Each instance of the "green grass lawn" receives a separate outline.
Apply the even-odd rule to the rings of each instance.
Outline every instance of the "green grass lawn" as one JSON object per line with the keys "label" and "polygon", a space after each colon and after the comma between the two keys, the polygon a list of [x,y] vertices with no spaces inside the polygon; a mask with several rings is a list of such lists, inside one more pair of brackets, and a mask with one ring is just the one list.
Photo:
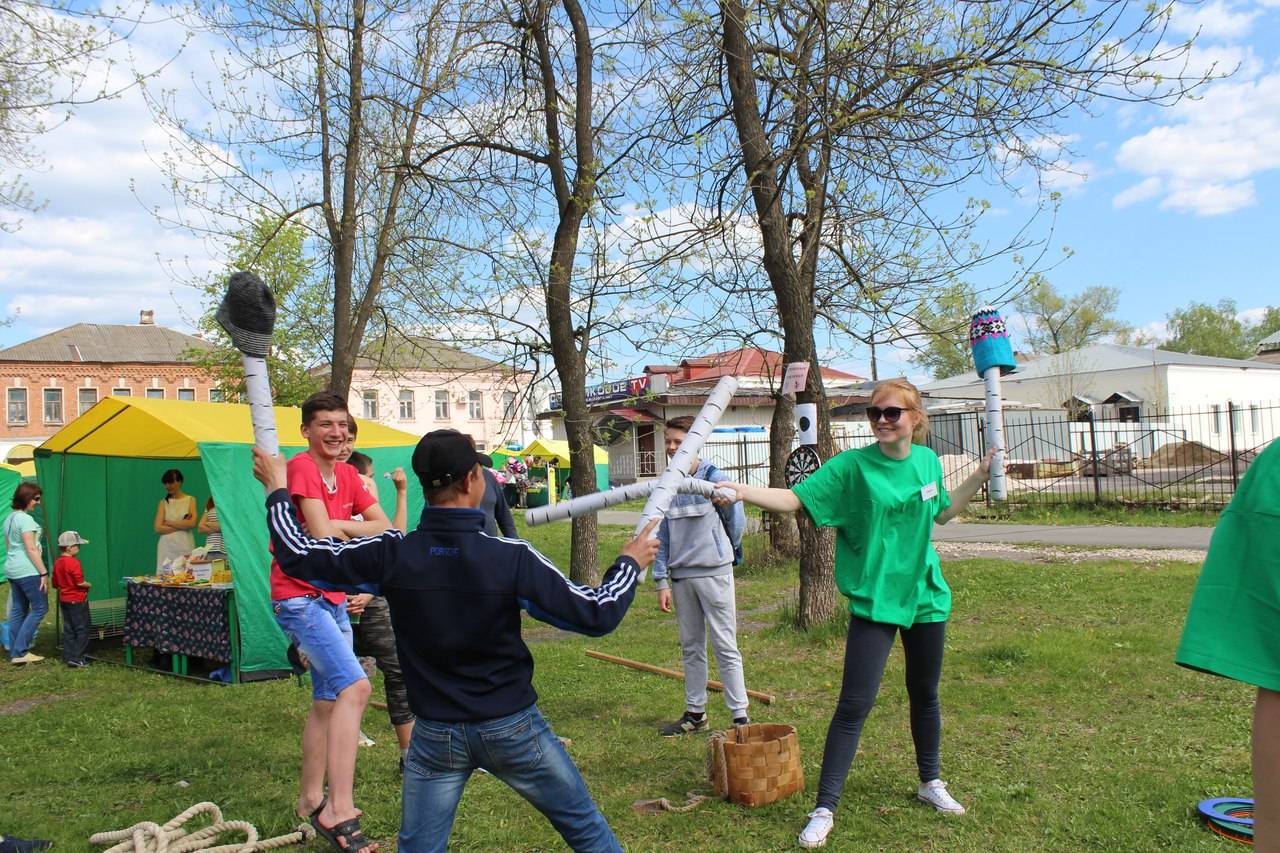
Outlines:
{"label": "green grass lawn", "polygon": [[[1236,850],[1201,827],[1190,813],[1196,801],[1211,796],[1248,796],[1251,691],[1242,685],[1182,670],[1171,661],[1198,567],[1182,563],[1035,565],[979,560],[946,564],[955,599],[943,685],[943,775],[970,814],[948,819],[914,803],[915,775],[900,650],[895,650],[846,788],[830,850],[1017,851]],[[300,732],[310,695],[291,680],[232,687],[199,684],[108,665],[73,671],[51,661],[0,672],[0,831],[57,839],[62,850],[87,850],[89,833],[149,819],[162,823],[196,801],[213,800],[232,818],[246,819],[273,836],[291,828]],[[541,708],[570,748],[607,817],[628,849],[762,851],[790,849],[812,803],[826,726],[837,694],[844,645],[779,628],[779,613],[794,593],[795,568],[746,570],[739,578],[739,637],[750,687],[777,695],[774,706],[752,705],[754,719],[792,723],[799,729],[809,792],[755,811],[714,800],[689,814],[636,815],[632,801],[704,790],[705,736],[660,739],[655,728],[683,710],[679,682],[588,659],[587,647],[676,669],[681,664],[674,618],[657,611],[651,584],[643,588],[623,627],[607,638],[590,640],[528,623]],[[459,811],[452,850],[561,850],[564,844],[540,816],[491,775],[470,781]],[[371,836],[392,839],[398,826],[399,786],[394,738],[384,713],[370,708],[364,724],[378,746],[361,751],[356,792]],[[548,553],[564,561],[568,527],[556,524],[532,532]],[[627,531],[608,527],[600,551],[614,552]],[[712,694],[713,726],[729,723],[718,694]],[[36,650],[54,657],[51,619]]]}

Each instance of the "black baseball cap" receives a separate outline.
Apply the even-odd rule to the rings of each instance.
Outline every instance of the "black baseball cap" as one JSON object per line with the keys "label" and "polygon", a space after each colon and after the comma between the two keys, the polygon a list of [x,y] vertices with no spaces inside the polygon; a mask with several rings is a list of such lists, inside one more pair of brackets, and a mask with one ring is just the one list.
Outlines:
{"label": "black baseball cap", "polygon": [[451,428],[427,433],[419,442],[412,456],[411,467],[420,480],[424,489],[437,489],[461,480],[469,474],[477,464],[482,464],[483,455],[477,452],[472,437]]}

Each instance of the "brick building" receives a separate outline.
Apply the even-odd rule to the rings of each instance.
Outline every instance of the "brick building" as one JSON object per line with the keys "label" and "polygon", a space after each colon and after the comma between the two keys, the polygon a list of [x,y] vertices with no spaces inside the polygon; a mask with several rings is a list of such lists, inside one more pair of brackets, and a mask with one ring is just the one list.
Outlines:
{"label": "brick building", "polygon": [[155,324],[153,311],[142,311],[138,325],[76,324],[0,351],[0,383],[4,388],[5,417],[0,429],[0,460],[19,462],[29,457],[32,449],[107,395],[136,396],[182,400],[219,401],[220,392],[202,370],[182,360],[185,351],[209,346],[205,341]]}

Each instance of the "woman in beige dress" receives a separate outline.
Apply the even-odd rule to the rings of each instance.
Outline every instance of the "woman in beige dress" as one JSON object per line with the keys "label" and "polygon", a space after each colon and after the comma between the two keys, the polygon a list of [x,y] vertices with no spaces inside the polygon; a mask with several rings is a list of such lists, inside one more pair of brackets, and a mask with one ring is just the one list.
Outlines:
{"label": "woman in beige dress", "polygon": [[197,522],[197,508],[195,499],[182,491],[183,477],[181,471],[175,468],[164,472],[161,479],[167,494],[159,503],[154,522],[154,528],[159,537],[157,548],[156,570],[158,574],[166,561],[189,554],[195,546],[193,530]]}

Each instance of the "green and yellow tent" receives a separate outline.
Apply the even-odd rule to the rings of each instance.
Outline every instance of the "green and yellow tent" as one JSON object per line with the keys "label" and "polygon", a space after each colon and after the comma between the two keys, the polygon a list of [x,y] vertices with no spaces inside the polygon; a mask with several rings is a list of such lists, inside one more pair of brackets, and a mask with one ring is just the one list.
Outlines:
{"label": "green and yellow tent", "polygon": [[[250,449],[254,438],[247,405],[110,396],[100,401],[37,448],[34,460],[43,494],[48,541],[53,542],[62,530],[75,529],[89,541],[80,554],[86,577],[93,585],[90,601],[96,625],[119,619],[125,577],[154,574],[156,536],[152,528],[156,507],[164,494],[159,477],[167,468],[178,468],[184,475],[184,491],[196,497],[201,512],[209,495],[215,500],[236,590],[235,598],[241,636],[240,669],[247,678],[286,669],[286,640],[276,625],[270,609],[268,575],[270,563],[262,486],[252,477]],[[373,459],[375,470],[383,472],[402,465],[407,471],[417,437],[382,425],[359,420],[359,449]],[[290,455],[306,448],[300,433],[300,408],[276,407],[275,412],[283,452]],[[409,523],[415,522],[423,507],[420,489],[409,489]],[[389,483],[378,494],[389,516],[394,511],[394,492]]]}

